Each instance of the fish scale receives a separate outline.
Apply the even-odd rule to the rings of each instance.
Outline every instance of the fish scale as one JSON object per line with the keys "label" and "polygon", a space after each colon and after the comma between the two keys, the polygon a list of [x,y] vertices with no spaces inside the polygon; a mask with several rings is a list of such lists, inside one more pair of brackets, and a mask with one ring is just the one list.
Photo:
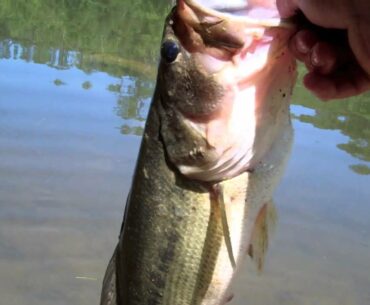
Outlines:
{"label": "fish scale", "polygon": [[[139,254],[142,250],[142,256],[136,256],[135,265],[141,265],[144,261],[146,266],[158,266],[158,269],[139,270],[130,276],[140,278],[142,290],[147,292],[148,303],[153,295],[163,296],[162,304],[191,304],[198,283],[199,267],[204,249],[209,247],[214,248],[216,244],[213,240],[209,243],[202,241],[214,235],[211,229],[207,235],[208,227],[212,228],[212,219],[208,193],[196,193],[176,186],[175,179],[182,179],[181,175],[177,177],[167,166],[161,142],[157,140],[149,132],[143,141],[142,152],[147,153],[144,158],[139,157],[138,168],[145,165],[149,179],[140,184],[140,193],[136,196],[132,195],[132,200],[140,203],[140,209],[136,205],[126,213],[136,216],[126,220],[124,232],[121,244],[123,253],[123,248],[135,247],[135,253]],[[166,202],[168,214],[157,216],[155,210],[157,206],[164,203],[152,201],[150,194],[160,192],[162,198],[171,198]],[[149,279],[144,276],[153,272],[162,273],[162,280],[166,283],[165,287],[158,287]],[[155,231],[150,228],[159,222],[165,233],[156,236]],[[129,272],[129,265],[132,264],[131,257],[119,259],[125,262],[123,273]],[[142,231],[151,233],[138,239],[142,242],[138,246],[136,240],[138,232],[137,227]],[[180,217],[170,212],[177,206],[181,206],[184,215]],[[148,122],[154,122],[153,117],[156,113],[152,111],[148,118]],[[157,184],[158,167],[160,170],[160,188]],[[136,179],[143,181],[140,174],[134,177],[134,186]],[[153,125],[148,124],[146,130],[155,130]],[[145,304],[142,299],[136,304]],[[117,262],[117,267],[121,268],[120,263]],[[220,231],[217,237],[222,238]],[[154,134],[158,134],[158,126]],[[134,187],[131,194],[135,194]],[[144,188],[151,191],[145,192]],[[136,239],[130,239],[133,235]],[[168,240],[167,244],[162,240]],[[199,185],[195,185],[199,190]],[[177,192],[179,196],[174,196]]]}

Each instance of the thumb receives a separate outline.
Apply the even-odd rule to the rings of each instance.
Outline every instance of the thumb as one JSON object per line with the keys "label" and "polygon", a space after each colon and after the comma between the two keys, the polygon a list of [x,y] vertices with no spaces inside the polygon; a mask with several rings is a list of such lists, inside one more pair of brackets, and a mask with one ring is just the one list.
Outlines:
{"label": "thumb", "polygon": [[350,12],[354,10],[350,2],[352,1],[344,0],[281,0],[276,0],[277,7],[282,18],[292,17],[298,10],[301,10],[308,20],[317,25],[322,27],[329,28],[345,29],[349,26],[347,24],[349,20]]}
{"label": "thumb", "polygon": [[283,18],[287,18],[293,16],[296,12],[298,8],[298,6],[296,0],[276,0],[276,5],[281,17]]}
{"label": "thumb", "polygon": [[364,18],[356,22],[353,27],[349,29],[348,35],[350,45],[355,56],[357,60],[360,65],[370,77],[370,15],[368,18]]}

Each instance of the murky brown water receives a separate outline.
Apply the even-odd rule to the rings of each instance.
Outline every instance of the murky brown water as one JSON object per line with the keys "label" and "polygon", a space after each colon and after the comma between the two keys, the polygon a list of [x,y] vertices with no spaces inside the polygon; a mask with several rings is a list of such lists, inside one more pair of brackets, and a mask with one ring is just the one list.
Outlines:
{"label": "murky brown water", "polygon": [[[0,0],[0,116],[0,305],[98,304],[102,278],[109,258],[117,241],[126,196],[128,191],[140,141],[140,136],[154,84],[157,47],[167,3],[137,1],[134,6],[126,1],[96,2],[83,1],[77,6],[74,2],[40,1],[29,2]],[[276,193],[275,201],[279,214],[277,228],[272,238],[263,273],[258,275],[255,267],[248,262],[236,285],[233,304],[272,305],[296,305],[300,304],[335,305],[370,304],[370,104],[370,95],[348,101],[325,104],[319,102],[297,85],[292,111],[295,130],[295,143],[286,174]]]}

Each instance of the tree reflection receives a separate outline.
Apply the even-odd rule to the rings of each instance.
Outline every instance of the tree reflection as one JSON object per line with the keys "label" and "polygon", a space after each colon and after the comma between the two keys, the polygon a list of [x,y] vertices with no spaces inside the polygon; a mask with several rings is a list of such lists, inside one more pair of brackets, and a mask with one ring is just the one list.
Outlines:
{"label": "tree reflection", "polygon": [[[6,0],[0,0],[0,58],[22,60],[29,62],[44,64],[57,69],[68,69],[74,66],[87,73],[98,71],[105,72],[119,79],[119,83],[110,85],[107,89],[117,96],[117,106],[115,111],[125,122],[121,129],[121,133],[141,135],[148,108],[153,91],[158,55],[158,47],[162,30],[164,17],[170,9],[170,0],[140,0],[136,1],[120,0],[82,0],[78,1],[70,0],[57,1],[53,0],[14,1]],[[90,89],[94,84],[85,82],[80,86],[84,89]],[[59,86],[64,84],[63,80],[55,79],[54,84]]]}
{"label": "tree reflection", "polygon": [[[129,134],[142,135],[144,124],[148,111],[154,88],[154,83],[150,81],[146,81],[139,78],[127,77],[122,77],[120,85],[113,85],[109,86],[108,90],[115,92],[118,98],[116,110],[117,115],[123,118],[127,123],[121,127],[121,132],[124,134]],[[132,124],[132,121],[136,121],[136,124]]]}
{"label": "tree reflection", "polygon": [[[370,94],[368,94],[341,101],[325,103],[319,101],[303,90],[300,90],[295,99],[298,104],[314,110],[314,115],[300,115],[294,117],[303,122],[312,124],[314,126],[321,129],[338,130],[344,135],[348,137],[348,142],[336,145],[338,148],[350,154],[358,159],[366,162],[370,162]],[[357,173],[366,175],[370,174],[370,167],[366,164],[351,165],[351,169]]]}
{"label": "tree reflection", "polygon": [[[0,58],[8,58],[21,59],[49,65],[61,69],[76,66],[86,72],[97,70],[102,71],[115,75],[127,75],[127,67],[131,70],[141,69],[146,71],[148,66],[156,65],[158,54],[158,48],[164,17],[168,13],[170,6],[168,0],[139,0],[135,1],[121,0],[61,0],[34,0],[30,1],[12,0],[0,0]],[[136,72],[141,75],[141,70]],[[150,76],[154,76],[150,70]]]}

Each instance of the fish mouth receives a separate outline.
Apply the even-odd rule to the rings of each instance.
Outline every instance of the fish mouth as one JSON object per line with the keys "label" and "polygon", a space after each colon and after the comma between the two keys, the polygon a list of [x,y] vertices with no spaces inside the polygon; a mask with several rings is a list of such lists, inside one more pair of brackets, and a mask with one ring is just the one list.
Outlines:
{"label": "fish mouth", "polygon": [[231,1],[211,0],[213,1],[205,0],[177,0],[178,6],[181,10],[186,6],[192,9],[197,17],[213,16],[235,23],[239,22],[242,24],[251,26],[256,25],[264,27],[289,27],[292,25],[286,20],[280,18],[275,1],[266,0],[237,0]]}
{"label": "fish mouth", "polygon": [[[296,27],[295,23],[285,19],[280,18],[275,2],[271,0],[237,0],[225,2],[220,0],[178,0],[176,8],[174,12],[174,32],[187,52],[206,55],[200,60],[206,63],[206,71],[212,73],[220,69],[225,61],[239,62],[238,57],[234,56],[239,54],[244,59],[244,55],[257,46],[265,45],[271,43],[272,38],[277,31],[293,32]],[[280,48],[275,42],[275,50]]]}
{"label": "fish mouth", "polygon": [[162,134],[170,160],[182,174],[190,178],[203,181],[219,181],[231,178],[247,170],[253,170],[266,155],[280,129],[284,129],[288,119],[286,115],[289,101],[288,93],[295,78],[295,61],[287,46],[295,27],[294,23],[281,19],[273,0],[251,0],[247,1],[235,0],[226,4],[218,0],[178,0],[177,5],[168,17],[164,34],[164,41],[176,41],[178,56],[174,61],[168,62],[164,59],[161,63],[162,74],[164,83],[163,100],[169,114],[163,111],[163,129]]}
{"label": "fish mouth", "polygon": [[238,0],[225,3],[224,1],[216,0],[211,1],[201,0],[196,1],[192,0],[177,0],[177,14],[187,27],[191,28],[202,37],[204,44],[210,47],[216,47],[225,49],[232,53],[242,48],[251,41],[251,37],[255,38],[262,37],[265,31],[272,28],[284,28],[289,29],[294,28],[295,25],[287,20],[281,19],[276,6],[275,1],[249,0]]}

